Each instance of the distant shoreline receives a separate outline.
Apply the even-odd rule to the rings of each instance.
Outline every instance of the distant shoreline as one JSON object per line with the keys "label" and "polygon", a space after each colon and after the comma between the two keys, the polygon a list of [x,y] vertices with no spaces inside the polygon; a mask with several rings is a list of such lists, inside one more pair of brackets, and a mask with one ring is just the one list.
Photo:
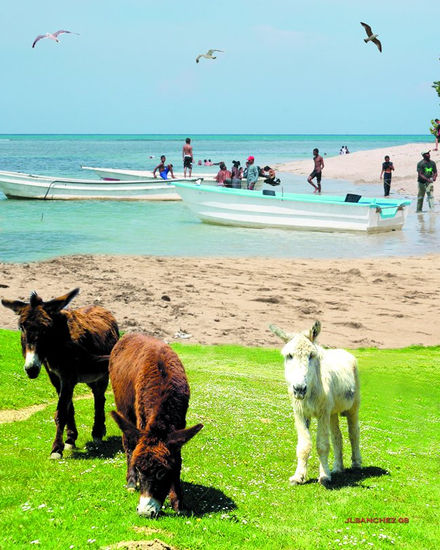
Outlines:
{"label": "distant shoreline", "polygon": [[[376,149],[361,150],[346,155],[324,156],[325,167],[323,171],[323,182],[325,187],[325,178],[348,180],[355,184],[376,184],[381,183],[380,174],[385,155],[389,155],[395,167],[392,177],[391,191],[406,195],[415,196],[417,192],[417,174],[416,169],[417,163],[422,159],[421,152],[431,150],[431,159],[438,163],[440,163],[440,150],[436,152],[432,150],[434,146],[434,139],[430,142],[412,143]],[[286,172],[298,175],[307,175],[313,170],[313,162],[311,154],[309,160],[295,160],[290,162],[277,164],[276,169],[280,172]]]}

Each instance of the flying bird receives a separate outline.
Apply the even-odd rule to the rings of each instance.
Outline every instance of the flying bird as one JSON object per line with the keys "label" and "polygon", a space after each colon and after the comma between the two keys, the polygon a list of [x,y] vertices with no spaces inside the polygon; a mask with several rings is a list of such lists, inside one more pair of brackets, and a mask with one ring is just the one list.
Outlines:
{"label": "flying bird", "polygon": [[74,34],[78,35],[78,33],[75,33],[71,31],[65,30],[59,30],[53,33],[48,33],[40,35],[37,36],[34,41],[32,45],[32,48],[34,48],[37,42],[42,39],[48,38],[53,40],[59,43],[58,36],[63,33]]}
{"label": "flying bird", "polygon": [[215,49],[209,49],[206,54],[202,54],[198,55],[196,59],[196,63],[199,63],[200,58],[203,57],[209,59],[216,59],[216,56],[213,56],[214,51],[215,52],[219,52],[224,53],[224,51]]}
{"label": "flying bird", "polygon": [[374,43],[378,48],[381,53],[382,51],[382,47],[381,43],[377,38],[378,34],[373,34],[371,27],[368,24],[361,22],[361,25],[365,28],[368,38],[364,39],[364,42],[367,43],[370,41]]}

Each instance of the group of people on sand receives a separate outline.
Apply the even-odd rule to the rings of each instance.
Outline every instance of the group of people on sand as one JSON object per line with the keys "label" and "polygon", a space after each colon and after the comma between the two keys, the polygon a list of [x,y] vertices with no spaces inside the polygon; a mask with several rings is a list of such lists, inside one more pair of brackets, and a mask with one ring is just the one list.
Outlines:
{"label": "group of people on sand", "polygon": [[[422,152],[422,160],[417,165],[417,178],[418,183],[417,206],[416,212],[418,213],[422,212],[423,205],[425,194],[429,205],[432,206],[433,194],[433,185],[437,178],[437,170],[436,163],[430,159],[430,151]],[[384,197],[389,197],[391,185],[392,173],[395,170],[393,162],[391,162],[389,155],[386,155],[382,164],[382,170],[380,176],[381,180],[383,177],[384,193]]]}

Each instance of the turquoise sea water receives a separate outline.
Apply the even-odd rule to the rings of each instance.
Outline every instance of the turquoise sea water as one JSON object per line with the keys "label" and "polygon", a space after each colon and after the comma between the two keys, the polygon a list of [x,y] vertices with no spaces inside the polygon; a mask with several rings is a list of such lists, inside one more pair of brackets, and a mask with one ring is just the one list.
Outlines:
{"label": "turquoise sea water", "polygon": [[[301,232],[270,229],[246,229],[212,226],[200,223],[181,202],[154,203],[142,202],[0,200],[0,261],[25,262],[78,253],[125,254],[192,256],[253,256],[306,258],[361,257],[420,254],[437,251],[440,228],[436,213],[427,213],[420,217],[410,212],[404,231],[377,235]],[[181,150],[185,135],[0,135],[0,169],[61,176],[90,177],[81,169],[81,165],[142,169],[153,169],[160,154],[165,155],[181,171]],[[347,145],[350,151],[400,145],[405,143],[430,141],[430,136],[277,136],[273,135],[231,136],[192,136],[196,160],[209,158],[213,161],[243,161],[252,153],[260,165],[310,157],[314,146],[329,156],[337,154],[341,145]],[[310,192],[309,186],[301,176],[282,176],[287,191]],[[325,190],[333,195],[354,191],[351,182],[325,180]],[[371,196],[382,196],[382,188],[378,186],[357,187],[355,192]]]}

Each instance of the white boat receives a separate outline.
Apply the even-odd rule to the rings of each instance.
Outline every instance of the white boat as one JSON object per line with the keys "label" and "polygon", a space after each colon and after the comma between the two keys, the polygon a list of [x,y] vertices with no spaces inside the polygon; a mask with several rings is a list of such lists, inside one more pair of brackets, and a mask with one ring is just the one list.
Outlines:
{"label": "white boat", "polygon": [[0,190],[9,198],[52,200],[82,200],[86,199],[105,200],[138,200],[161,201],[171,201],[182,200],[176,192],[174,185],[164,180],[158,180],[154,178],[131,180],[121,182],[85,179],[61,178],[13,172],[0,171]]}
{"label": "white boat", "polygon": [[203,222],[215,224],[248,227],[266,227],[321,231],[357,231],[374,232],[395,230],[403,227],[408,212],[409,200],[394,200],[362,197],[358,195],[336,196],[283,193],[283,189],[251,191],[201,185],[180,182],[175,184],[178,192],[186,204]]}
{"label": "white boat", "polygon": [[[158,182],[159,176],[156,180],[153,176],[153,171],[139,170],[106,168],[82,166],[81,169],[93,172],[101,178],[107,181],[121,181],[143,179],[141,180],[150,179]],[[183,178],[183,173],[175,173],[177,179],[185,179],[185,181],[190,181],[196,178],[200,178],[212,180],[215,178],[216,173],[199,173],[195,174],[193,168],[193,175],[189,178]],[[172,182],[176,181],[170,178],[168,181]]]}

